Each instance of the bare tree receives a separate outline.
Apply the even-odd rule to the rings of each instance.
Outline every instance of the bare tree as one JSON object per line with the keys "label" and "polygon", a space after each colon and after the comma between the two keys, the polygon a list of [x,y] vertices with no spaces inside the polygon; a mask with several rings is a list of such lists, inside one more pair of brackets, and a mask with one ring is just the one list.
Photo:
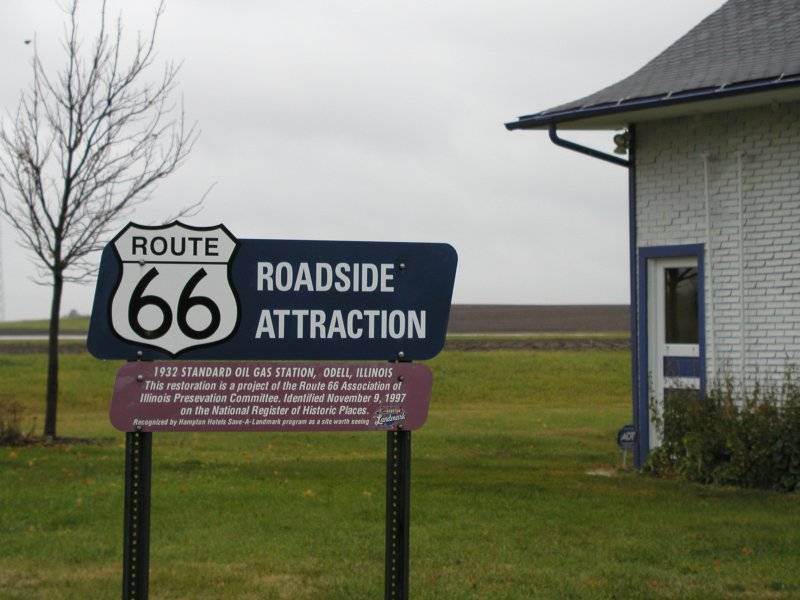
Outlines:
{"label": "bare tree", "polygon": [[[99,29],[88,44],[78,35],[78,0],[70,0],[64,9],[66,15],[63,44],[67,62],[57,73],[46,70],[34,41],[31,86],[22,92],[16,113],[12,113],[0,131],[0,210],[20,236],[21,244],[33,254],[39,275],[37,282],[52,287],[48,350],[48,364],[44,436],[55,439],[59,365],[58,346],[60,304],[65,282],[90,282],[97,270],[92,254],[99,250],[117,221],[150,197],[157,183],[182,165],[197,137],[195,126],[185,127],[183,107],[173,100],[180,65],[168,61],[160,71],[155,64],[156,35],[165,4],[158,4],[150,30],[144,35],[140,33],[125,53],[122,19],[109,23],[106,0],[100,6]],[[147,80],[154,69],[157,77]]]}

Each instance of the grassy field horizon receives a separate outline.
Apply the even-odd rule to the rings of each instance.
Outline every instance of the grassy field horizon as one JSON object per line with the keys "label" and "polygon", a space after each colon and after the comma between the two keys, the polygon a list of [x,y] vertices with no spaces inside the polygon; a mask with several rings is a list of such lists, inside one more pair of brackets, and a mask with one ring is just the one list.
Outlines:
{"label": "grassy field horizon", "polygon": [[[659,480],[621,468],[614,432],[630,420],[628,352],[608,350],[544,351],[445,352],[429,363],[436,376],[429,422],[413,435],[411,563],[411,597],[422,599],[797,598],[800,593],[800,496]],[[381,434],[155,434],[154,438],[151,570],[151,599],[253,598],[350,600],[382,597],[385,437]],[[60,434],[89,442],[0,449],[0,599],[118,597],[121,564],[123,435],[110,427],[106,411],[118,362],[98,361],[82,353],[63,357]],[[40,427],[45,357],[41,354],[0,354],[0,401],[19,400]]]}
{"label": "grassy field horizon", "polygon": [[[584,305],[452,304],[447,334],[455,336],[466,335],[540,335],[544,336],[575,335],[605,335],[626,333],[629,328],[629,310],[627,305],[602,305],[590,304]],[[47,332],[49,322],[43,318],[0,322],[0,335],[12,333],[33,334]],[[62,333],[87,333],[89,316],[63,316],[61,320]]]}
{"label": "grassy field horizon", "polygon": [[[0,321],[0,335],[11,332],[30,333],[36,333],[47,334],[49,326],[49,319],[23,319],[25,320]],[[89,323],[89,316],[67,317],[60,318],[60,329],[61,333],[66,334],[72,333],[77,334],[84,334],[88,331]]]}
{"label": "grassy field horizon", "polygon": [[[517,350],[575,350],[596,349],[621,350],[629,348],[630,333],[624,327],[627,322],[627,307],[622,305],[549,306],[541,305],[454,305],[446,340],[446,349],[460,351]],[[25,336],[39,337],[47,334],[48,320],[32,320],[0,322],[0,352],[12,353],[43,352],[47,350],[46,339],[19,339]],[[61,318],[61,353],[81,353],[86,343],[69,337],[86,335],[90,318],[83,316]]]}

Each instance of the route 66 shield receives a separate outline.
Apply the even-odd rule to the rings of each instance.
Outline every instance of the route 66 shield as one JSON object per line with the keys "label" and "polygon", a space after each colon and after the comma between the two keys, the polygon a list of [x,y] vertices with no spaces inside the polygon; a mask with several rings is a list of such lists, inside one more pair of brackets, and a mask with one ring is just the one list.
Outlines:
{"label": "route 66 shield", "polygon": [[164,351],[174,356],[189,349],[221,342],[235,333],[239,320],[239,304],[231,280],[231,263],[239,243],[223,225],[204,228],[190,227],[178,221],[168,225],[154,227],[132,224],[127,225],[112,242],[116,256],[120,263],[120,277],[113,293],[110,309],[110,321],[113,332],[123,340]]}

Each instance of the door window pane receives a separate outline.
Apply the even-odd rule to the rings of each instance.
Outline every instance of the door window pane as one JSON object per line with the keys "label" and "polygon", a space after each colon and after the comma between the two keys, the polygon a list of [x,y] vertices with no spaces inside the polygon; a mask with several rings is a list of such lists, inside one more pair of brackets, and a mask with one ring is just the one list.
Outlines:
{"label": "door window pane", "polygon": [[699,344],[698,321],[698,271],[696,267],[665,268],[665,342],[669,344]]}

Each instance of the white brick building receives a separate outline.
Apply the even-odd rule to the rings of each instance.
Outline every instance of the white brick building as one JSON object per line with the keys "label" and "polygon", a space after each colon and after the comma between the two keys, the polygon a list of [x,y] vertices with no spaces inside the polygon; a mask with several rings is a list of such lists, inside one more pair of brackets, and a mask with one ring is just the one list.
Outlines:
{"label": "white brick building", "polygon": [[[782,372],[785,362],[800,363],[800,181],[800,101],[647,123],[637,126],[637,235],[639,248],[693,243],[705,245],[706,365],[709,376],[722,369],[740,375],[742,367],[750,378]],[[706,210],[710,217],[710,231],[706,224]]]}
{"label": "white brick building", "polygon": [[[731,0],[633,75],[590,96],[510,122],[508,129],[548,129],[554,143],[626,167],[629,171],[630,256],[632,321],[633,413],[638,435],[637,464],[659,440],[651,422],[649,396],[658,402],[675,386],[704,388],[715,376],[732,376],[738,383],[781,378],[787,366],[800,365],[800,3],[796,0]],[[569,129],[603,129],[623,131],[615,137],[617,153],[628,154],[626,159],[563,140],[557,132]]]}

